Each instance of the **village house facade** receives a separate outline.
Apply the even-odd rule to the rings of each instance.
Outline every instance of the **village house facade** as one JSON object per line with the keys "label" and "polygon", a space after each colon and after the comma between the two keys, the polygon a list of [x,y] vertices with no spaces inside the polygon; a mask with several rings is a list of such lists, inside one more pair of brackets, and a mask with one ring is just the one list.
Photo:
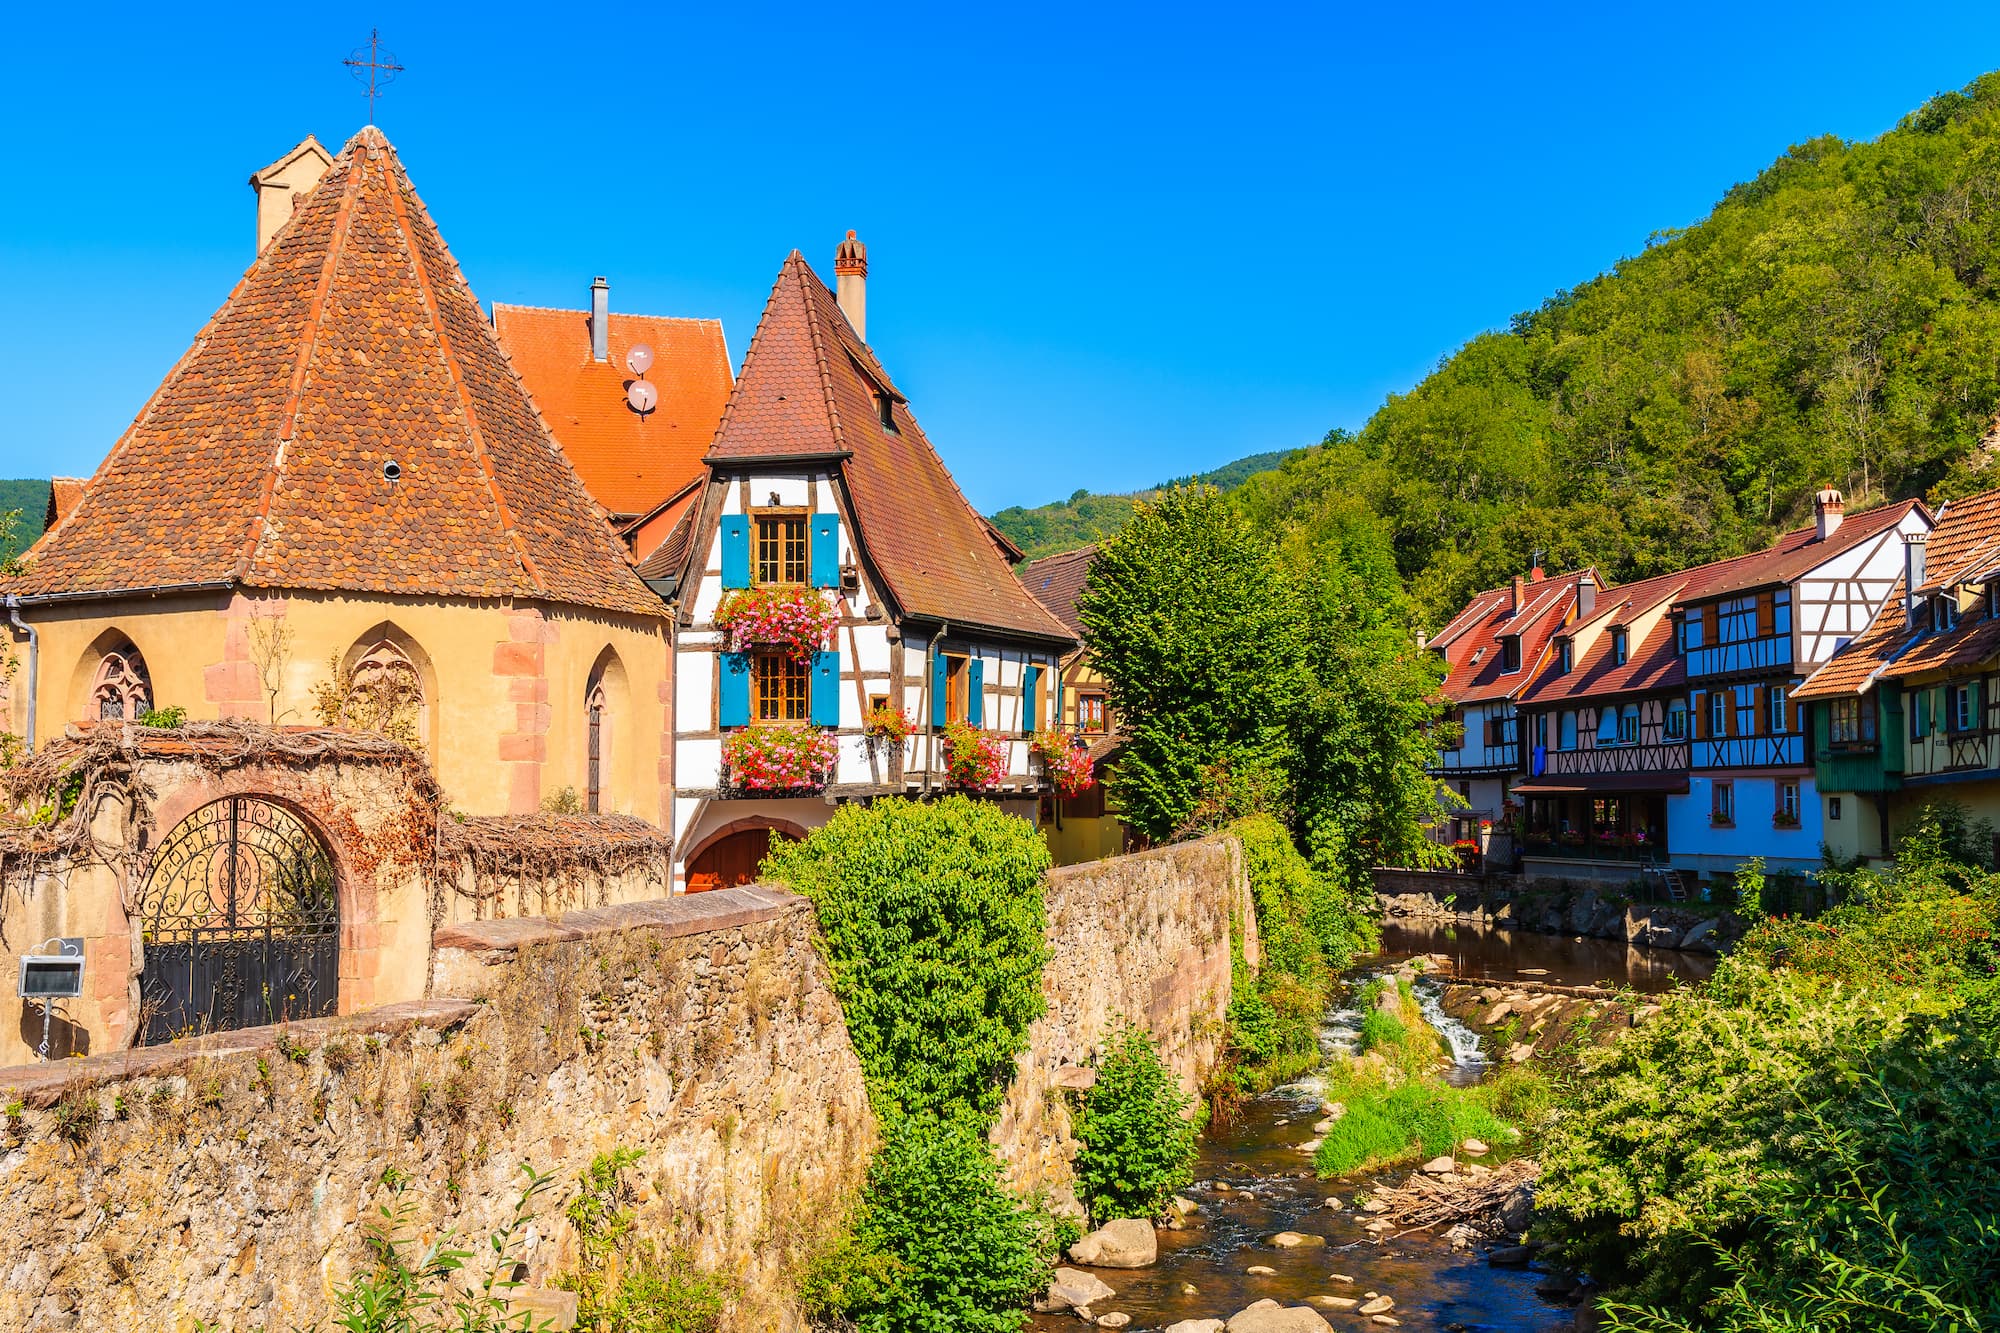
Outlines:
{"label": "village house facade", "polygon": [[941,794],[954,786],[951,741],[981,752],[963,760],[981,773],[972,786],[1032,822],[1045,786],[1028,739],[1050,724],[1063,655],[1075,646],[1070,632],[1025,591],[1011,567],[1020,554],[970,507],[865,339],[865,251],[850,234],[836,258],[839,298],[794,251],[780,271],[712,446],[700,495],[641,571],[677,598],[674,809],[675,883],[684,892],[726,886],[752,878],[772,836],[797,837],[828,820],[841,800]]}
{"label": "village house facade", "polygon": [[1098,547],[1092,545],[1026,562],[1019,571],[1023,585],[1079,642],[1062,658],[1053,709],[1053,725],[1089,748],[1094,783],[1080,794],[1064,796],[1050,790],[1041,797],[1040,822],[1057,864],[1066,866],[1134,850],[1133,833],[1107,803],[1105,781],[1124,742],[1109,702],[1109,687],[1082,643],[1084,630],[1076,608]]}

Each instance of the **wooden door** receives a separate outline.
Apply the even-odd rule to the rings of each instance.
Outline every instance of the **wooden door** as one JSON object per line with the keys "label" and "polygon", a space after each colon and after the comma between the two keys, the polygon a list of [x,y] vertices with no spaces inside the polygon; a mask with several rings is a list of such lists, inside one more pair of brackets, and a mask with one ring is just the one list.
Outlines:
{"label": "wooden door", "polygon": [[[706,848],[691,861],[687,869],[686,891],[691,893],[731,887],[755,882],[759,866],[768,853],[774,831],[766,829],[749,829],[727,835]],[[777,832],[775,836],[786,839],[785,833]]]}

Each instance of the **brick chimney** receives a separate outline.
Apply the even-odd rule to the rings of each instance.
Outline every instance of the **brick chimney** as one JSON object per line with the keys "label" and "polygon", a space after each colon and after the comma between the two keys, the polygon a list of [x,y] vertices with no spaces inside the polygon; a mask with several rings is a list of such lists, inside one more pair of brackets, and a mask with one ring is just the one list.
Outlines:
{"label": "brick chimney", "polygon": [[592,359],[596,362],[604,362],[609,360],[608,293],[608,280],[602,276],[596,276],[591,285],[590,326]]}
{"label": "brick chimney", "polygon": [[1816,494],[1814,506],[1816,538],[1823,541],[1834,534],[1842,523],[1844,512],[1843,496],[1837,489],[1826,487]]}
{"label": "brick chimney", "polygon": [[1512,578],[1510,610],[1509,617],[1520,614],[1524,599],[1525,583],[1522,576],[1517,575]]}
{"label": "brick chimney", "polygon": [[858,241],[856,231],[850,228],[845,239],[837,247],[835,265],[837,303],[858,336],[866,343],[866,280],[868,269],[866,245]]}
{"label": "brick chimney", "polygon": [[1577,586],[1577,609],[1579,618],[1587,618],[1594,614],[1597,586],[1593,576],[1586,574],[1579,578]]}

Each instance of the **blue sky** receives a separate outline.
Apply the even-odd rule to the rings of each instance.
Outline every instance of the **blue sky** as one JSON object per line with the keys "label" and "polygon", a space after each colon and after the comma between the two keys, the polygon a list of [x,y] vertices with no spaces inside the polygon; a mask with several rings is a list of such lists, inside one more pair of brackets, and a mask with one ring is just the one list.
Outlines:
{"label": "blue sky", "polygon": [[984,509],[1061,498],[1077,487],[1120,491],[1357,425],[1466,339],[1636,251],[1654,229],[1685,225],[1791,143],[1822,133],[1871,138],[1927,97],[2000,65],[2000,6],[1931,4],[1915,22],[1877,5],[1492,6],[680,6],[632,0],[610,7],[220,6],[199,14],[38,5],[11,18],[9,187],[0,227],[0,476],[89,473],[248,263],[254,238],[248,175],[309,131],[336,146],[364,122],[365,102],[339,62],[376,25],[408,69],[385,94],[380,117],[482,300],[582,306],[591,275],[608,274],[616,309],[722,317],[738,364],[779,263],[796,246],[829,278],[833,245],[852,226],[871,247],[871,339],[974,502]]}

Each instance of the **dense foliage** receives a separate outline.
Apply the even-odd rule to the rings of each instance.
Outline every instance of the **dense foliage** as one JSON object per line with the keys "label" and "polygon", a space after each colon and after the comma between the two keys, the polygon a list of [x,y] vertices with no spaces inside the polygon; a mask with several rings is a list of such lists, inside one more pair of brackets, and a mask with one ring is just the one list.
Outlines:
{"label": "dense foliage", "polygon": [[0,480],[0,515],[12,515],[12,522],[0,524],[0,561],[4,561],[22,552],[42,534],[50,492],[50,483],[46,480]]}
{"label": "dense foliage", "polygon": [[1329,511],[1312,531],[1276,544],[1213,488],[1177,488],[1138,508],[1128,526],[1100,549],[1078,608],[1095,665],[1105,678],[1127,742],[1106,785],[1126,821],[1155,841],[1204,829],[1253,810],[1283,810],[1320,869],[1359,893],[1373,865],[1420,863],[1437,852],[1422,832],[1437,816],[1436,785],[1424,771],[1437,753],[1427,725],[1435,718],[1436,664],[1407,636],[1405,606],[1389,550],[1358,513]]}
{"label": "dense foliage", "polygon": [[823,945],[846,1022],[878,1110],[951,1114],[962,1108],[983,1116],[997,1107],[1012,1060],[1025,1042],[1027,1026],[1042,1012],[1041,970],[1046,958],[1043,877],[1050,864],[1046,845],[1034,826],[991,805],[955,795],[929,804],[889,798],[869,806],[848,805],[802,841],[775,847],[763,873],[808,897],[816,908]]}
{"label": "dense foliage", "polygon": [[1073,1129],[1081,1146],[1074,1163],[1079,1197],[1093,1219],[1102,1222],[1115,1218],[1160,1216],[1173,1195],[1192,1180],[1199,1128],[1193,1099],[1181,1091],[1177,1079],[1161,1059],[1147,1031],[1122,1024],[1107,1035],[1105,1052],[1098,1063],[1095,1084],[1080,1096]]}
{"label": "dense foliage", "polygon": [[1299,450],[1281,450],[1250,455],[1210,471],[1172,480],[1132,494],[1100,495],[1079,488],[1067,500],[1033,508],[1011,507],[992,515],[994,525],[1033,558],[1075,549],[1116,534],[1130,517],[1137,502],[1156,498],[1157,493],[1177,485],[1211,485],[1226,491],[1239,486],[1251,476],[1277,466]]}
{"label": "dense foliage", "polygon": [[1754,930],[1708,985],[1671,1001],[1660,1015],[1597,1057],[1571,1111],[1558,1118],[1544,1152],[1537,1229],[1617,1293],[1616,1326],[1631,1328],[1906,1330],[2000,1325],[2000,1035],[1994,940],[2000,928],[2000,879],[1949,854],[1951,819],[1932,814],[1901,845],[1895,873],[1830,872],[1846,902],[1814,920],[1771,919]]}

